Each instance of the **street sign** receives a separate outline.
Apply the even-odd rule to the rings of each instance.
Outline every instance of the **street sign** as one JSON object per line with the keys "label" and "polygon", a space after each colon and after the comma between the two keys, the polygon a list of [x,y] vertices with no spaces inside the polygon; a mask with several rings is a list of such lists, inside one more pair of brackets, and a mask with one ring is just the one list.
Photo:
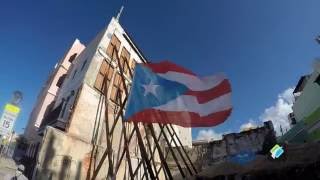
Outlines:
{"label": "street sign", "polygon": [[19,107],[8,103],[8,104],[5,105],[4,111],[1,117],[0,122],[0,135],[5,136],[11,133],[13,127],[16,119],[20,111],[20,109]]}

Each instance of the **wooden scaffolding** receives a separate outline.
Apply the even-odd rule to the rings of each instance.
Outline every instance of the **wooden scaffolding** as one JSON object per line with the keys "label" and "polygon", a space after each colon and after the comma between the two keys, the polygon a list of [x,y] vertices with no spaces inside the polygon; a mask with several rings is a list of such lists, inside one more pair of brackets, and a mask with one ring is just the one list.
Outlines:
{"label": "wooden scaffolding", "polygon": [[[127,59],[121,64],[119,54],[116,48],[113,48],[113,54],[111,63],[116,64],[116,68],[120,71],[120,78],[124,93],[124,98],[119,93],[116,97],[118,106],[117,110],[113,112],[113,121],[109,120],[109,116],[110,112],[108,102],[108,90],[109,82],[107,78],[107,74],[105,74],[103,84],[103,93],[101,93],[99,103],[104,102],[105,106],[101,105],[98,106],[97,114],[103,114],[105,122],[103,123],[105,127],[106,148],[103,150],[101,158],[97,158],[96,154],[98,150],[97,140],[97,136],[95,136],[91,153],[89,169],[87,176],[87,180],[95,180],[102,169],[104,164],[107,168],[107,179],[116,179],[119,173],[120,165],[125,162],[124,179],[168,179],[173,180],[172,166],[178,167],[178,171],[182,178],[186,178],[195,175],[197,171],[172,124],[149,124],[129,122],[123,121],[124,115],[124,109],[129,96],[128,81],[124,75],[124,66],[129,66]],[[119,147],[117,150],[118,157],[115,161],[113,157],[113,148],[112,140],[116,127],[117,126],[121,127],[121,138]],[[137,149],[139,156],[138,164],[133,165],[133,159],[129,147],[134,138],[137,140]],[[130,79],[133,79],[133,71],[128,67]],[[175,164],[168,164],[168,158],[169,154]],[[144,130],[144,135],[140,132]],[[138,175],[140,171],[142,174]]]}

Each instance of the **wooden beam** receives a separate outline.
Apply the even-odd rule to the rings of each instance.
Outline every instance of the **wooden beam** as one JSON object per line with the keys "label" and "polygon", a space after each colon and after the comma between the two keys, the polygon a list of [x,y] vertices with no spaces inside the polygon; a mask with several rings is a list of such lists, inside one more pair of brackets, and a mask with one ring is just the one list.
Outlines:
{"label": "wooden beam", "polygon": [[186,155],[187,158],[193,169],[196,174],[197,172],[197,170],[194,165],[189,156],[187,152],[182,144],[181,140],[179,139],[178,136],[175,131],[172,125],[173,124],[169,124],[169,125],[171,128],[173,132],[173,133],[177,138],[176,138],[178,141],[182,149]]}
{"label": "wooden beam", "polygon": [[[121,154],[120,158],[116,165],[115,169],[115,173],[116,175],[118,171],[121,163],[123,159],[125,153],[125,149],[124,148]],[[131,132],[128,140],[128,144],[130,142],[133,136],[135,131],[133,129],[132,132]]]}
{"label": "wooden beam", "polygon": [[[153,157],[152,152],[151,143],[148,137],[148,133],[147,133],[148,131],[146,130],[148,130],[145,125],[143,125],[146,133],[147,146],[150,152],[151,156],[149,160],[150,162],[150,159],[153,165],[154,170],[156,173],[157,168],[156,168],[154,156]],[[158,178],[159,180],[158,174],[155,175],[157,180]]]}
{"label": "wooden beam", "polygon": [[[151,179],[155,179],[150,162],[148,160],[148,156],[146,152],[140,131],[138,127],[137,123],[132,123],[134,124],[134,128],[136,132],[137,137],[139,146],[141,153],[142,158],[146,164]],[[124,75],[123,67],[121,66],[120,59],[118,58],[116,58],[117,62],[120,72],[121,81],[124,89],[125,95],[127,98],[129,95],[129,94],[128,90],[126,86]],[[129,70],[131,69],[129,68],[128,68]],[[132,76],[131,77],[132,79]]]}
{"label": "wooden beam", "polygon": [[[130,154],[129,149],[129,145],[127,137],[125,124],[122,121],[122,127],[124,135],[124,149],[126,152],[126,156],[129,168],[129,172],[130,176],[131,179],[134,180],[133,172],[132,167]],[[123,114],[122,117],[123,119]]]}
{"label": "wooden beam", "polygon": [[[178,152],[182,159],[182,160],[187,168],[191,176],[192,175],[193,175],[192,171],[186,161],[186,160],[181,151],[178,144],[177,143],[174,136],[171,132],[167,125],[164,125],[166,128],[173,141],[174,145],[175,145]],[[161,125],[159,126],[163,127],[163,125]]]}
{"label": "wooden beam", "polygon": [[[148,128],[150,129],[151,134],[153,138],[158,151],[161,162],[162,163],[169,178],[169,179],[173,179],[171,172],[165,159],[163,155],[163,153],[159,144],[156,138],[155,132],[152,124],[148,124]],[[163,134],[165,137],[165,133],[162,131],[161,131]]]}
{"label": "wooden beam", "polygon": [[165,140],[167,143],[169,149],[176,164],[177,165],[180,172],[183,178],[187,178],[186,177],[185,173],[184,173],[182,168],[173,150],[171,146],[171,144],[167,136],[164,131],[163,127],[159,124],[160,130],[163,131],[164,136]]}
{"label": "wooden beam", "polygon": [[140,131],[138,127],[137,123],[134,123],[134,128],[136,132],[139,146],[142,158],[146,164],[147,168],[148,171],[151,179],[155,179],[150,162],[149,160],[148,162],[148,158],[144,145]]}
{"label": "wooden beam", "polygon": [[104,161],[107,156],[109,164],[108,167],[108,172],[107,176],[113,177],[113,168],[112,151],[112,147],[110,137],[109,129],[108,106],[108,90],[107,77],[105,74],[104,79],[103,85],[105,104],[105,125],[106,135],[107,147],[105,152],[102,157],[100,162],[97,167],[97,168],[93,173],[92,180],[95,180]]}

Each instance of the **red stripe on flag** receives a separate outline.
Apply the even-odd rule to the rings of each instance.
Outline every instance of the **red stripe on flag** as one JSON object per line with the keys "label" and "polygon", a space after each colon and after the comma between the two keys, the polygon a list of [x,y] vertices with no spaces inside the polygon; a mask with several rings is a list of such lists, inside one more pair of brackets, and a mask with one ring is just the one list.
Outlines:
{"label": "red stripe on flag", "polygon": [[195,74],[189,70],[186,69],[182,67],[172,63],[168,61],[163,61],[159,63],[154,63],[142,64],[148,67],[155,73],[165,73],[170,71],[183,73],[196,76],[195,75]]}
{"label": "red stripe on flag", "polygon": [[231,87],[229,81],[226,79],[225,79],[218,85],[211,89],[204,91],[191,91],[191,90],[185,93],[185,95],[188,95],[195,96],[200,104],[205,103],[220,96],[228,93],[231,92]]}
{"label": "red stripe on flag", "polygon": [[208,127],[215,126],[219,124],[224,122],[229,116],[231,113],[232,109],[230,109],[210,114],[209,115],[204,117],[200,117],[199,114],[191,112],[176,112],[164,111],[152,109],[148,109],[141,111],[130,117],[129,121],[137,122],[152,123],[173,124],[174,124],[185,127]]}

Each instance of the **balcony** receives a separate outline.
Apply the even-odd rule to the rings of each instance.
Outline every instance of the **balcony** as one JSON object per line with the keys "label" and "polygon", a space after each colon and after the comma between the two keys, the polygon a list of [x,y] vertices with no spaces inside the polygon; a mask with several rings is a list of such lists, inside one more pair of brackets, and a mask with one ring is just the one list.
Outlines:
{"label": "balcony", "polygon": [[54,109],[52,111],[50,107],[51,106],[53,105],[51,103],[48,107],[48,111],[43,119],[38,131],[39,136],[40,135],[43,135],[44,131],[45,130],[47,126],[51,126],[61,130],[65,130],[66,124],[66,123],[61,117],[63,113],[62,113],[64,108],[65,108],[64,104],[66,103],[62,102]]}

